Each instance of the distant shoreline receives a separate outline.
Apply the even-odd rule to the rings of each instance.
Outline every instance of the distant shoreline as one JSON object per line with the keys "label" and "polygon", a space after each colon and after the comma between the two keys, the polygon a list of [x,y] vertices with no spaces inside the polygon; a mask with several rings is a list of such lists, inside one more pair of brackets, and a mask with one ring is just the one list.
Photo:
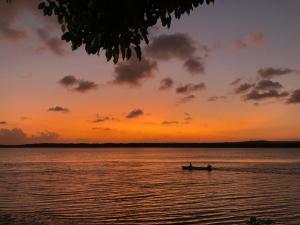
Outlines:
{"label": "distant shoreline", "polygon": [[39,143],[16,145],[0,145],[0,148],[300,148],[300,141],[244,141],[240,142],[218,142],[196,143],[178,143],[174,142],[164,143]]}

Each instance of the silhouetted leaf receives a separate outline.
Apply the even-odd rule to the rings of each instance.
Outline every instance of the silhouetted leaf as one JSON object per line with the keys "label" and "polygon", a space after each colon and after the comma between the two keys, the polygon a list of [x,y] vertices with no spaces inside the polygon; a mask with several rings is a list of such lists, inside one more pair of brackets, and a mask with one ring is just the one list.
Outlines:
{"label": "silhouetted leaf", "polygon": [[126,56],[127,60],[130,59],[131,55],[131,48],[128,48],[127,51]]}
{"label": "silhouetted leaf", "polygon": [[130,46],[133,45],[138,58],[141,60],[142,53],[140,46],[144,40],[147,45],[149,43],[148,34],[148,29],[156,24],[158,20],[161,20],[162,25],[170,28],[172,17],[173,14],[178,20],[183,13],[189,13],[200,4],[206,3],[209,4],[214,2],[214,0],[149,0],[145,1],[141,0],[116,1],[112,0],[105,0],[101,1],[97,0],[42,0],[37,9],[43,10],[45,16],[50,16],[55,15],[61,27],[63,34],[61,39],[71,43],[72,51],[84,44],[87,54],[99,54],[100,50],[105,50],[105,54],[108,61],[113,57],[113,62],[117,64],[119,56],[120,49],[123,60],[131,58],[131,51]]}
{"label": "silhouetted leaf", "polygon": [[136,46],[135,48],[136,54],[138,59],[141,60],[141,50],[140,46]]}

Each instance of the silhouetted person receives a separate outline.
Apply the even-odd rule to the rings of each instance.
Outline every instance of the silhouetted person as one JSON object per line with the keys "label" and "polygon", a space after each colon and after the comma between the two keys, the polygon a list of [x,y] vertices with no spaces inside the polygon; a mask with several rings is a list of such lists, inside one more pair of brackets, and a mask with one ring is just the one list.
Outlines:
{"label": "silhouetted person", "polygon": [[212,170],[212,166],[209,164],[208,163],[207,168],[208,170]]}
{"label": "silhouetted person", "polygon": [[192,166],[192,163],[190,162],[189,167],[191,170]]}

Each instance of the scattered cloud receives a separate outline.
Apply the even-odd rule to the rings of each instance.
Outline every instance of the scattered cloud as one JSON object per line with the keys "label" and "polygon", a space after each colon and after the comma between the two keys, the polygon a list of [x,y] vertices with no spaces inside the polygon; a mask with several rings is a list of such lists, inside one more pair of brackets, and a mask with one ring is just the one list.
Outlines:
{"label": "scattered cloud", "polygon": [[228,97],[224,96],[212,96],[207,99],[209,102],[212,102],[220,100],[224,100]]}
{"label": "scattered cloud", "polygon": [[242,93],[246,92],[251,89],[254,85],[255,84],[246,83],[242,83],[244,84],[240,84],[236,89],[235,87],[235,93],[239,94]]}
{"label": "scattered cloud", "polygon": [[296,89],[298,90],[293,91],[290,96],[287,100],[287,103],[300,103],[300,89]]}
{"label": "scattered cloud", "polygon": [[289,74],[295,72],[295,70],[288,68],[281,68],[265,67],[267,68],[262,68],[257,71],[258,74],[263,78],[267,79],[280,76]]}
{"label": "scattered cloud", "polygon": [[238,78],[234,80],[229,84],[233,86],[238,84],[241,80],[241,78]]}
{"label": "scattered cloud", "polygon": [[185,116],[184,120],[186,123],[192,120],[192,116],[188,113],[187,112],[184,114]]}
{"label": "scattered cloud", "polygon": [[22,14],[27,11],[33,9],[33,2],[35,1],[30,0],[32,1],[15,1],[11,4],[8,4],[4,2],[1,2],[0,13],[1,17],[0,18],[0,39],[3,39],[12,42],[17,42],[25,39],[30,36],[30,34],[26,28],[24,27],[17,26],[17,23],[21,15]]}
{"label": "scattered cloud", "polygon": [[35,23],[28,23],[27,21],[23,23],[24,17],[26,21],[28,16],[30,17],[30,21],[38,21],[42,27],[48,27],[43,30],[57,33],[58,28],[57,23],[56,17],[52,16],[53,17],[44,16],[42,11],[37,8],[39,1],[35,0],[13,0],[12,3],[8,4],[4,1],[1,1],[0,14],[0,39],[12,42],[19,42],[25,40],[34,36],[38,36],[43,42],[41,46],[35,49],[36,52],[42,52],[48,50],[52,52],[57,55],[62,55],[66,52],[61,43],[64,43],[60,39],[47,36],[46,40],[44,35],[42,38],[35,29]]}
{"label": "scattered cloud", "polygon": [[234,44],[234,48],[237,49],[242,49],[247,48],[247,44],[243,41],[241,40],[237,40]]}
{"label": "scattered cloud", "polygon": [[251,46],[256,46],[263,45],[265,42],[265,38],[263,34],[261,33],[251,33],[247,34],[242,38],[236,41],[233,45],[234,48],[237,49],[243,49],[247,48]]}
{"label": "scattered cloud", "polygon": [[18,128],[13,128],[15,129],[0,129],[0,143],[3,144],[23,144],[28,142],[27,137],[27,136],[22,130]]}
{"label": "scattered cloud", "polygon": [[[198,43],[194,40],[187,34],[183,33],[176,33],[172,34],[163,34],[153,38],[151,44],[145,48],[146,54],[150,57],[157,60],[165,60],[176,59],[184,61],[183,67],[191,74],[199,74],[204,73],[205,69],[204,64],[204,58],[208,58],[208,54],[211,50],[207,45],[203,45]],[[200,50],[203,57],[194,56],[197,50]]]}
{"label": "scattered cloud", "polygon": [[173,120],[165,120],[160,123],[163,125],[175,125],[184,124],[188,124],[192,121],[192,117],[189,113],[185,112],[184,115],[183,121]]}
{"label": "scattered cloud", "polygon": [[187,34],[181,33],[177,33],[173,34],[163,34],[154,38],[151,43],[150,45],[145,48],[146,52],[150,57],[161,60],[168,60],[174,58],[185,60],[192,56],[196,52],[197,46],[196,42]]}
{"label": "scattered cloud", "polygon": [[6,125],[8,123],[5,121],[0,121],[0,125]]}
{"label": "scattered cloud", "polygon": [[98,114],[96,115],[96,119],[92,121],[95,123],[101,123],[107,121],[111,121],[115,120],[115,118],[111,116],[102,116]]}
{"label": "scattered cloud", "polygon": [[258,90],[274,90],[283,88],[283,86],[278,82],[274,82],[270,80],[261,80],[255,85],[255,89]]}
{"label": "scattered cloud", "polygon": [[92,130],[98,130],[107,131],[111,131],[114,129],[109,128],[95,127],[93,127]]}
{"label": "scattered cloud", "polygon": [[96,89],[97,89],[98,86],[99,85],[94,82],[81,79],[77,79],[75,76],[71,75],[67,75],[57,82],[66,88],[70,88],[68,89],[79,92],[84,93],[91,90]]}
{"label": "scattered cloud", "polygon": [[135,57],[131,57],[131,59],[125,62],[119,63],[115,68],[115,78],[113,81],[114,84],[127,85],[135,87],[143,85],[142,84],[143,80],[151,78],[155,76],[157,71],[158,71],[157,63],[156,62],[146,58],[145,57],[140,61]]}
{"label": "scattered cloud", "polygon": [[66,113],[70,111],[68,110],[70,109],[59,106],[54,106],[56,107],[51,107],[47,110],[53,112],[61,112]]}
{"label": "scattered cloud", "polygon": [[27,135],[22,129],[18,128],[13,128],[15,129],[0,129],[0,144],[17,144],[36,143],[45,143],[56,142],[60,136],[56,133],[47,131],[38,133],[39,134],[33,135]]}
{"label": "scattered cloud", "polygon": [[135,109],[133,110],[127,114],[126,118],[130,119],[139,117],[140,116],[144,115],[144,114],[143,110],[139,109]]}
{"label": "scattered cloud", "polygon": [[75,76],[71,75],[68,75],[64,77],[60,80],[59,81],[60,84],[66,87],[69,87],[77,84],[78,82],[77,78]]}
{"label": "scattered cloud", "polygon": [[281,92],[280,92],[276,90],[270,90],[261,92],[255,89],[254,89],[247,94],[244,97],[245,100],[261,100],[269,98],[280,98],[285,97],[289,95],[289,93],[285,91]]}
{"label": "scattered cloud", "polygon": [[207,86],[203,83],[201,83],[195,84],[190,83],[185,85],[180,85],[180,86],[176,88],[176,93],[181,94],[188,94],[198,91],[204,90],[206,87]]}
{"label": "scattered cloud", "polygon": [[167,77],[168,78],[165,78],[161,80],[159,90],[166,90],[172,88],[174,84],[174,82],[171,78]]}
{"label": "scattered cloud", "polygon": [[85,80],[79,80],[78,82],[78,86],[73,89],[73,90],[84,93],[85,92],[89,91],[90,90],[97,89],[98,85],[94,82]]}
{"label": "scattered cloud", "polygon": [[203,59],[200,57],[189,57],[184,63],[184,67],[188,70],[190,74],[203,74],[205,70],[204,63]]}
{"label": "scattered cloud", "polygon": [[[245,83],[241,84],[235,89],[235,93],[238,94],[243,94],[242,97],[245,101],[251,100],[258,101],[271,98],[275,98],[278,99],[283,98],[289,96],[289,93],[286,91],[281,91],[282,88],[283,90],[283,86],[278,82],[273,81],[269,80],[260,80],[255,83],[251,84],[249,83]],[[256,101],[255,105],[259,105]]]}
{"label": "scattered cloud", "polygon": [[175,125],[181,123],[178,121],[162,121],[161,124],[164,125]]}
{"label": "scattered cloud", "polygon": [[58,56],[61,56],[66,55],[67,51],[65,47],[66,45],[64,41],[60,39],[55,37],[51,37],[48,31],[44,28],[40,28],[36,31],[38,36],[42,41],[43,42],[42,46],[39,47],[35,50],[38,52],[43,52],[49,50],[54,54]]}
{"label": "scattered cloud", "polygon": [[246,40],[248,44],[259,45],[261,45],[265,43],[265,36],[261,33],[250,33],[245,36],[245,40]]}
{"label": "scattered cloud", "polygon": [[24,39],[28,37],[29,35],[28,31],[24,30],[19,30],[12,28],[8,27],[4,27],[0,26],[0,32],[1,36],[7,40],[14,42],[16,42]]}
{"label": "scattered cloud", "polygon": [[189,102],[195,99],[197,97],[195,95],[191,94],[192,95],[188,95],[183,97],[178,100],[178,104],[184,104]]}

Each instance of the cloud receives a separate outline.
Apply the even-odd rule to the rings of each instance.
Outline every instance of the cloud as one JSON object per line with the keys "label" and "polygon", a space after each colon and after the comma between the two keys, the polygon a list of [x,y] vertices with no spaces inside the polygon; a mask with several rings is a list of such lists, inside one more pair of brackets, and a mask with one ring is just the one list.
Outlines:
{"label": "cloud", "polygon": [[255,89],[258,90],[271,90],[280,89],[284,87],[278,82],[274,82],[270,80],[261,80],[255,85]]}
{"label": "cloud", "polygon": [[162,121],[161,124],[164,125],[174,125],[179,124],[179,121]]}
{"label": "cloud", "polygon": [[184,67],[188,70],[190,74],[200,74],[204,73],[205,70],[204,65],[203,59],[200,57],[191,57],[184,62]]}
{"label": "cloud", "polygon": [[58,38],[52,37],[50,35],[47,30],[43,28],[40,28],[36,30],[38,37],[43,41],[43,45],[37,48],[36,51],[39,52],[43,52],[49,50],[54,54],[58,56],[61,56],[66,55],[67,52],[65,46],[66,46],[64,41]]}
{"label": "cloud", "polygon": [[5,121],[0,121],[0,125],[6,125],[8,123]]}
{"label": "cloud", "polygon": [[144,114],[143,110],[139,109],[135,109],[133,110],[127,114],[126,118],[130,119],[135,118],[136,118],[143,115]]}
{"label": "cloud", "polygon": [[96,119],[92,121],[95,123],[102,123],[102,122],[115,120],[115,118],[110,116],[100,116],[99,114],[96,115]]}
{"label": "cloud", "polygon": [[0,39],[6,40],[12,42],[16,42],[24,40],[37,33],[31,31],[36,24],[27,22],[28,16],[30,17],[29,21],[38,21],[43,27],[47,27],[52,32],[55,28],[55,33],[59,28],[57,25],[57,20],[55,16],[50,17],[44,16],[42,11],[37,8],[39,1],[35,0],[13,0],[11,4],[7,4],[5,0],[1,1],[0,12],[1,17],[0,18]]}
{"label": "cloud", "polygon": [[251,33],[247,35],[246,35],[245,39],[248,44],[259,45],[261,45],[265,43],[265,38],[263,34],[261,33]]}
{"label": "cloud", "polygon": [[242,38],[236,41],[233,45],[234,48],[237,49],[244,49],[251,46],[256,46],[263,45],[265,42],[265,38],[263,34],[261,33],[250,33],[248,34],[247,34]]}
{"label": "cloud", "polygon": [[107,131],[111,131],[114,129],[109,128],[95,127],[93,127],[92,130],[98,130]]}
{"label": "cloud", "polygon": [[181,94],[187,95],[186,96],[179,98],[177,102],[178,104],[182,104],[187,103],[195,99],[196,97],[193,93],[197,91],[201,91],[205,89],[206,87],[207,86],[203,83],[201,83],[195,84],[190,83],[185,85],[180,85],[180,86],[176,88],[176,93]]}
{"label": "cloud", "polygon": [[184,121],[187,123],[193,119],[191,115],[190,114],[186,112],[185,115]]}
{"label": "cloud", "polygon": [[36,143],[45,143],[56,142],[60,136],[56,133],[47,131],[38,133],[37,135],[32,135],[30,136],[25,133],[22,129],[18,128],[13,128],[15,129],[0,129],[0,144],[17,144]]}
{"label": "cloud", "polygon": [[98,86],[99,85],[94,82],[81,79],[77,79],[75,76],[71,75],[67,75],[58,81],[58,83],[67,88],[69,88],[74,91],[78,91],[79,92],[84,93],[91,90],[96,89],[97,89]]}
{"label": "cloud", "polygon": [[22,130],[18,128],[13,128],[15,129],[0,129],[0,143],[3,144],[19,144],[28,143],[27,136]]}
{"label": "cloud", "polygon": [[230,83],[230,85],[234,85],[238,84],[241,80],[241,78],[238,78],[234,80]]}
{"label": "cloud", "polygon": [[197,97],[194,95],[188,95],[183,97],[178,100],[178,104],[184,104],[189,102],[195,99]]}
{"label": "cloud", "polygon": [[169,89],[173,87],[174,82],[171,78],[167,77],[169,78],[165,78],[161,80],[159,90],[165,90]]}
{"label": "cloud", "polygon": [[134,57],[131,58],[131,59],[125,62],[120,63],[116,66],[114,70],[116,75],[114,80],[113,81],[114,84],[127,85],[136,87],[137,86],[141,86],[143,80],[151,78],[155,76],[157,71],[158,71],[157,63],[144,57],[140,62],[139,60]]}
{"label": "cloud", "polygon": [[49,111],[54,112],[61,112],[65,113],[69,112],[69,109],[59,106],[54,106],[56,107],[51,107],[47,110]]}
{"label": "cloud", "polygon": [[[240,94],[245,94],[241,96],[243,97],[242,98],[247,101],[250,100],[254,100],[258,101],[271,98],[277,98],[277,99],[286,97],[290,94],[286,91],[280,91],[283,87],[279,82],[275,82],[270,80],[259,80],[259,81],[253,84],[245,83],[240,85],[235,89],[235,93]],[[259,104],[254,104],[257,105]]]}
{"label": "cloud", "polygon": [[[18,26],[17,25],[16,23],[20,20],[20,16],[25,13],[25,12],[33,9],[33,7],[34,1],[13,1],[13,3],[9,4],[5,2],[1,2],[0,11],[0,39],[2,39],[13,42],[17,42],[23,40],[28,37],[29,37],[29,33],[26,28]],[[37,4],[35,0],[35,8]]]}
{"label": "cloud", "polygon": [[246,83],[242,83],[244,84],[240,84],[236,89],[235,87],[235,93],[239,94],[242,93],[243,93],[251,89],[254,85],[255,84]]}
{"label": "cloud", "polygon": [[78,86],[73,89],[73,90],[84,93],[85,92],[86,92],[93,89],[97,89],[98,85],[96,83],[89,81],[83,80],[79,80],[78,82]]}
{"label": "cloud", "polygon": [[235,49],[242,49],[247,48],[247,44],[243,41],[242,40],[238,40],[233,44],[235,45],[233,45]]}
{"label": "cloud", "polygon": [[184,124],[188,124],[193,120],[191,115],[189,113],[185,112],[184,115],[183,121],[173,120],[165,120],[160,123],[163,125],[171,125]]}
{"label": "cloud", "polygon": [[145,48],[146,52],[150,57],[161,60],[168,60],[174,58],[185,60],[192,56],[195,52],[197,48],[196,43],[188,34],[180,33],[177,33],[173,34],[163,34],[154,38],[151,43],[150,45]]}
{"label": "cloud", "polygon": [[17,42],[24,39],[28,37],[29,35],[28,31],[24,30],[18,30],[8,27],[4,27],[0,26],[0,32],[1,36],[7,40],[14,42]]}
{"label": "cloud", "polygon": [[261,100],[269,98],[280,98],[285,97],[289,95],[289,93],[285,91],[281,92],[280,92],[276,90],[269,90],[261,92],[255,89],[254,89],[247,94],[244,97],[245,100]]}
{"label": "cloud", "polygon": [[46,131],[44,132],[40,132],[36,135],[32,135],[29,139],[31,141],[35,143],[42,143],[53,142],[58,141],[56,140],[60,137],[59,136],[57,133],[53,132]]}
{"label": "cloud", "polygon": [[133,110],[127,114],[126,118],[129,119],[137,118],[138,117],[144,115],[144,111],[140,109],[135,109]]}
{"label": "cloud", "polygon": [[290,74],[290,73],[295,72],[295,70],[288,68],[281,68],[265,67],[267,68],[262,68],[257,71],[258,74],[263,78],[268,79],[274,77]]}
{"label": "cloud", "polygon": [[[204,64],[204,58],[208,58],[208,53],[212,50],[208,46],[200,44],[193,40],[188,34],[182,33],[177,33],[173,34],[164,34],[154,37],[150,45],[145,48],[146,55],[150,57],[157,60],[163,60],[178,59],[184,61],[183,67],[191,74],[199,74],[204,73],[205,69]],[[197,50],[199,50],[203,53],[203,57],[194,56]]]}
{"label": "cloud", "polygon": [[292,92],[290,97],[287,99],[287,103],[300,103],[300,89],[296,90]]}
{"label": "cloud", "polygon": [[60,80],[59,81],[60,84],[66,87],[72,86],[78,83],[78,81],[75,76],[71,75],[68,75],[64,77]]}
{"label": "cloud", "polygon": [[224,100],[228,97],[224,96],[212,96],[207,99],[209,102],[213,102],[219,100]]}
{"label": "cloud", "polygon": [[204,90],[206,87],[207,86],[203,83],[201,83],[195,84],[190,83],[185,85],[180,85],[180,86],[176,88],[176,93],[181,94],[188,94],[198,91]]}

